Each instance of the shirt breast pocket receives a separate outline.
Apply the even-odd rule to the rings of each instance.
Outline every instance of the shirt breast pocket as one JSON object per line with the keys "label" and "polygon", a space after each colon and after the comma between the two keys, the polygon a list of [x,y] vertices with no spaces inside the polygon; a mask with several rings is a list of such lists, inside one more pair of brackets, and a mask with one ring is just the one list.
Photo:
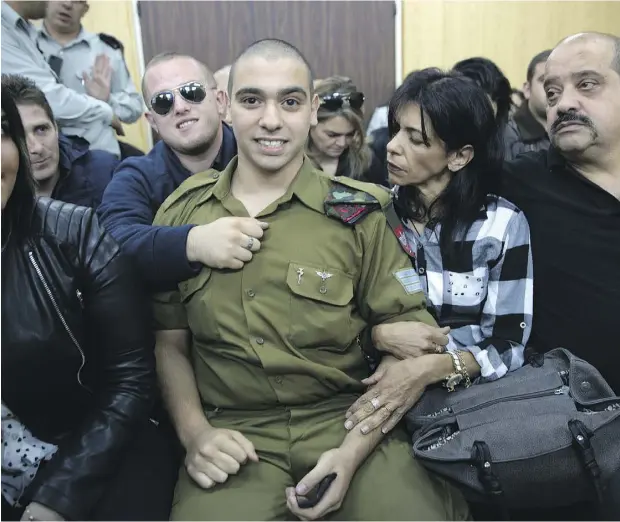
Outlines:
{"label": "shirt breast pocket", "polygon": [[189,326],[192,332],[195,336],[204,338],[208,340],[219,340],[219,333],[212,308],[214,304],[210,294],[208,283],[212,275],[212,270],[204,267],[197,276],[179,284],[179,289],[180,297],[185,309]]}
{"label": "shirt breast pocket", "polygon": [[353,339],[351,315],[353,306],[354,286],[352,276],[342,271],[323,266],[319,266],[302,263],[291,262],[288,267],[287,284],[290,291],[289,322],[289,339],[294,348],[324,348],[331,351],[345,351]]}
{"label": "shirt breast pocket", "polygon": [[451,300],[450,304],[457,307],[470,308],[478,308],[487,297],[488,281],[488,269],[485,267],[480,267],[471,272],[448,272],[448,289]]}

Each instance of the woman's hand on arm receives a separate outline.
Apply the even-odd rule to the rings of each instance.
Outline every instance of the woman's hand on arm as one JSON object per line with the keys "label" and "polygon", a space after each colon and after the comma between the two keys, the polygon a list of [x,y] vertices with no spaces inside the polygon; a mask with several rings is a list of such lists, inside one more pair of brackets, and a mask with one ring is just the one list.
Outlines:
{"label": "woman's hand on arm", "polygon": [[413,358],[428,354],[442,353],[449,340],[450,327],[436,327],[415,320],[376,325],[372,330],[372,342],[379,351],[390,354],[399,359]]}

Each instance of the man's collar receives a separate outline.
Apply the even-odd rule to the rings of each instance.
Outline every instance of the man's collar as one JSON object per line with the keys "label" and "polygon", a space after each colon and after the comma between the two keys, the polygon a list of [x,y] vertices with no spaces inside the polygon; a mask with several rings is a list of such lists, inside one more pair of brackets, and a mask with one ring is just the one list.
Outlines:
{"label": "man's collar", "polygon": [[[81,26],[79,32],[75,38],[67,43],[66,45],[70,45],[79,42],[83,41],[89,43],[93,36],[97,36],[93,33],[89,33]],[[43,21],[39,30],[38,29],[39,34],[51,40],[56,41],[54,37],[50,33],[46,26],[45,21]]]}
{"label": "man's collar", "polygon": [[[283,198],[284,200],[289,199],[293,195],[299,199],[304,205],[320,213],[324,213],[324,206],[325,194],[318,175],[309,158],[305,157],[301,167]],[[219,178],[213,190],[213,195],[220,200],[224,199],[231,191],[232,176],[237,168],[238,160],[236,156],[219,175]]]}
{"label": "man's collar", "polygon": [[325,193],[318,173],[312,162],[308,157],[304,156],[304,160],[301,168],[294,180],[291,186],[292,193],[306,206],[320,213],[324,213]]}
{"label": "man's collar", "polygon": [[547,134],[545,129],[534,116],[530,110],[527,101],[525,101],[514,114],[513,118],[519,129],[522,140],[527,142],[536,141],[546,138]]}

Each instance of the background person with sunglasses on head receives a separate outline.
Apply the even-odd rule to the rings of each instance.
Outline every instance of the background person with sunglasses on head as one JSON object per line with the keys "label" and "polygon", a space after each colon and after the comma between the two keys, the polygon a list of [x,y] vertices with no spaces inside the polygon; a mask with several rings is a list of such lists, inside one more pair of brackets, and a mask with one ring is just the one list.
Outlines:
{"label": "background person with sunglasses on head", "polygon": [[318,168],[331,175],[342,176],[387,186],[387,173],[365,140],[362,106],[364,102],[364,96],[348,78],[332,77],[320,81],[315,88],[320,101],[317,118],[318,124],[310,129],[306,152]]}
{"label": "background person with sunglasses on head", "polygon": [[259,248],[263,229],[257,220],[250,218],[223,219],[201,226],[186,225],[178,227],[151,226],[155,215],[164,201],[181,183],[194,174],[210,169],[223,170],[237,152],[236,142],[231,128],[222,121],[228,100],[226,93],[217,89],[213,75],[205,65],[192,57],[175,53],[164,53],[153,58],[146,68],[142,84],[143,95],[149,110],[146,117],[161,139],[146,156],[127,159],[120,165],[106,191],[98,211],[102,222],[128,255],[133,259],[150,290],[172,288],[178,283],[196,275],[204,265],[217,268],[241,268]]}

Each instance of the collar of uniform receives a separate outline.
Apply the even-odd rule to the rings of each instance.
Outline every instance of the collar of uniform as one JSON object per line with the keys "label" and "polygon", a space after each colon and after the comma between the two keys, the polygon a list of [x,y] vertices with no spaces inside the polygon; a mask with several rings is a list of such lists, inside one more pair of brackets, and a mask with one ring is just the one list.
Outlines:
{"label": "collar of uniform", "polygon": [[[213,175],[218,178],[218,179],[213,189],[212,193],[218,200],[222,200],[230,193],[232,176],[237,167],[238,159],[236,155],[228,164],[226,168],[222,171]],[[209,198],[201,199],[199,204]]]}
{"label": "collar of uniform", "polygon": [[[281,199],[282,202],[288,201],[294,195],[306,206],[320,213],[324,212],[324,204],[325,194],[315,168],[309,158],[304,157],[303,164],[286,193]],[[238,161],[237,156],[230,161],[226,168],[219,174],[219,178],[214,187],[212,194],[220,201],[230,193],[232,176],[237,167]],[[197,202],[200,204],[208,199],[208,194],[206,197]]]}
{"label": "collar of uniform", "polygon": [[[90,41],[97,36],[93,33],[86,32],[82,26],[79,32],[75,39],[72,40],[62,47],[64,48],[69,47],[77,43],[84,42],[90,45]],[[40,30],[39,28],[38,33],[46,38],[51,40],[56,41],[53,37],[49,32],[46,26],[45,22],[42,22]]]}
{"label": "collar of uniform", "polygon": [[324,206],[326,194],[324,189],[321,183],[319,175],[311,160],[305,155],[304,160],[301,168],[292,183],[287,195],[294,195],[306,206],[320,213],[324,213]]}

